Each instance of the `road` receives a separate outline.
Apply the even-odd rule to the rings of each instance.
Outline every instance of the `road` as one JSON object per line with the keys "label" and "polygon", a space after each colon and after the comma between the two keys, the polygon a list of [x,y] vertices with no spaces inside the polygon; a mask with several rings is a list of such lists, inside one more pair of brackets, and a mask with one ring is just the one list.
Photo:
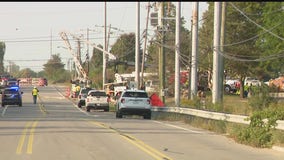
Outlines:
{"label": "road", "polygon": [[284,153],[270,149],[259,149],[239,144],[223,136],[204,130],[192,127],[180,122],[170,122],[151,120],[145,120],[141,117],[127,117],[120,119],[116,119],[114,112],[109,112],[95,111],[87,112],[83,109],[77,108],[75,104],[63,96],[65,89],[64,87],[57,87],[50,86],[46,87],[39,87],[40,93],[40,103],[36,104],[32,104],[31,87],[23,87],[23,107],[10,105],[5,107],[0,107],[0,160],[76,160],[80,159],[89,160],[164,160],[203,160],[207,159],[214,160],[284,160]]}

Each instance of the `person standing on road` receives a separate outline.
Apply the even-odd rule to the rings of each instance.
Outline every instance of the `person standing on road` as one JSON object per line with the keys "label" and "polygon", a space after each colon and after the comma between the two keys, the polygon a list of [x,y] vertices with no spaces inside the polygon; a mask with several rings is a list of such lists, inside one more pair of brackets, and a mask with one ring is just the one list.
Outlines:
{"label": "person standing on road", "polygon": [[37,102],[37,98],[39,90],[38,90],[36,86],[35,85],[32,91],[33,101],[34,104],[38,103]]}

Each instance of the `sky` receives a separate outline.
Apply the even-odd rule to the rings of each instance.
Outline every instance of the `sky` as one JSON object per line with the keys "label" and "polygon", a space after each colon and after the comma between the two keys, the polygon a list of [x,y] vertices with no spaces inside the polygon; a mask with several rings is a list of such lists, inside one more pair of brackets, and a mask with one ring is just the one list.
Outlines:
{"label": "sky", "polygon": [[[0,19],[1,23],[0,30],[0,41],[6,43],[6,51],[4,57],[4,64],[6,68],[10,63],[14,63],[20,67],[20,69],[29,68],[37,72],[43,70],[43,66],[50,58],[52,54],[59,54],[67,69],[69,69],[68,62],[72,58],[72,54],[65,48],[67,47],[58,33],[65,31],[70,33],[87,37],[87,28],[89,31],[89,37],[90,41],[96,44],[104,45],[105,4],[105,2],[0,2]],[[137,2],[107,2],[106,17],[107,26],[110,26],[110,33],[109,47],[114,44],[117,38],[122,34],[136,32],[136,8]],[[185,18],[186,22],[185,27],[190,29],[190,24],[192,12],[192,2],[181,2],[181,15]],[[146,27],[147,11],[148,2],[140,2],[140,34],[142,34]],[[206,2],[199,2],[199,19],[201,19],[202,13],[206,10],[208,6]],[[84,62],[86,58],[87,48],[87,44],[82,44],[82,54],[81,58]],[[149,24],[149,36],[152,36],[155,28]],[[76,44],[68,34],[72,48],[76,50]],[[151,8],[150,13],[154,12],[154,8]],[[91,47],[89,47],[89,52],[91,56]]]}

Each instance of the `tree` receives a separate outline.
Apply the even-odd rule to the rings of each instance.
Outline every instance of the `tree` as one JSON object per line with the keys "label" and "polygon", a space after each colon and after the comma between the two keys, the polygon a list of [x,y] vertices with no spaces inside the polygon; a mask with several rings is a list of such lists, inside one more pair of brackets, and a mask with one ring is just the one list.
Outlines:
{"label": "tree", "polygon": [[14,77],[17,77],[17,75],[20,70],[20,66],[16,65],[14,62],[10,62],[9,65],[9,70],[10,74]]}
{"label": "tree", "polygon": [[[119,37],[112,47],[110,51],[110,53],[114,54],[117,58],[117,61],[113,61],[113,66],[115,66],[115,70],[120,73],[129,73],[133,72],[135,68],[132,66],[130,66],[126,63],[133,62],[134,64],[135,60],[135,33],[131,33],[127,34],[124,34]],[[121,64],[123,65],[118,65]],[[140,53],[142,53],[141,51]]]}
{"label": "tree", "polygon": [[[95,48],[93,48],[93,52],[92,56],[90,60],[89,69],[89,77],[97,86],[94,88],[99,88],[102,84],[103,79],[102,78],[103,64],[103,52]],[[98,47],[103,49],[103,46],[99,44]]]}
{"label": "tree", "polygon": [[3,74],[4,72],[4,61],[3,63],[4,59],[4,58],[6,47],[4,42],[0,42],[0,74]]}
{"label": "tree", "polygon": [[[92,56],[90,60],[90,68],[94,68],[93,69],[103,65],[103,52],[95,48],[93,48],[93,52]],[[97,46],[102,49],[103,49],[103,46],[100,44]]]}
{"label": "tree", "polygon": [[[229,2],[227,6],[226,20],[225,29],[226,27],[225,38],[224,53],[220,53],[224,58],[226,74],[230,75],[232,77],[237,77],[242,81],[241,90],[241,97],[243,92],[243,82],[246,76],[260,76],[255,74],[258,70],[259,62],[252,60],[260,57],[260,51],[256,44],[257,39],[253,38],[258,34],[259,30],[255,25],[248,20],[248,18],[243,15],[242,12],[253,15],[254,14],[262,14],[262,10],[263,2]],[[200,30],[199,34],[199,38],[200,50],[199,59],[202,60],[200,67],[200,69],[205,71],[212,72],[213,44],[213,38],[214,2],[209,2],[209,9],[205,12],[203,16],[204,22]],[[258,16],[254,16],[256,17],[252,17],[254,22],[259,22],[260,20]],[[238,10],[239,7],[242,11]]]}
{"label": "tree", "polygon": [[26,68],[21,70],[17,73],[16,77],[28,78],[37,77],[37,73],[30,69],[30,68]]}
{"label": "tree", "polygon": [[47,63],[43,65],[44,67],[45,74],[46,76],[50,81],[59,82],[65,81],[65,73],[64,64],[62,62],[59,54],[53,54],[51,58],[52,59],[49,59]]}
{"label": "tree", "polygon": [[284,42],[283,44],[284,35],[284,31],[282,18],[284,15],[283,8],[284,2],[266,2],[264,6],[263,5],[262,24],[261,22],[262,27],[270,31],[270,32],[265,31],[264,29],[260,29],[259,32],[260,37],[257,42],[257,46],[262,50],[261,55],[265,57],[272,56],[276,58],[265,61],[261,62],[260,67],[262,68],[262,72],[265,71],[270,74],[273,78],[284,74],[284,68],[282,64],[284,63],[283,54]]}

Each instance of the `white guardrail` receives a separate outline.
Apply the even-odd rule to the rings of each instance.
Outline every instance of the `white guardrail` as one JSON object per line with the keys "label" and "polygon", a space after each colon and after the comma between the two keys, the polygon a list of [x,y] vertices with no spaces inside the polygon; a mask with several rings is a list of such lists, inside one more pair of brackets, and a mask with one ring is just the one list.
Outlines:
{"label": "white guardrail", "polygon": [[[175,113],[186,114],[200,117],[217,120],[222,120],[230,122],[246,124],[249,124],[250,122],[250,121],[245,119],[249,118],[248,116],[236,115],[223,113],[213,112],[201,110],[185,108],[177,107],[154,107],[153,105],[152,110],[152,111],[169,112],[173,112]],[[280,121],[278,119],[276,129],[284,130],[284,120]]]}

